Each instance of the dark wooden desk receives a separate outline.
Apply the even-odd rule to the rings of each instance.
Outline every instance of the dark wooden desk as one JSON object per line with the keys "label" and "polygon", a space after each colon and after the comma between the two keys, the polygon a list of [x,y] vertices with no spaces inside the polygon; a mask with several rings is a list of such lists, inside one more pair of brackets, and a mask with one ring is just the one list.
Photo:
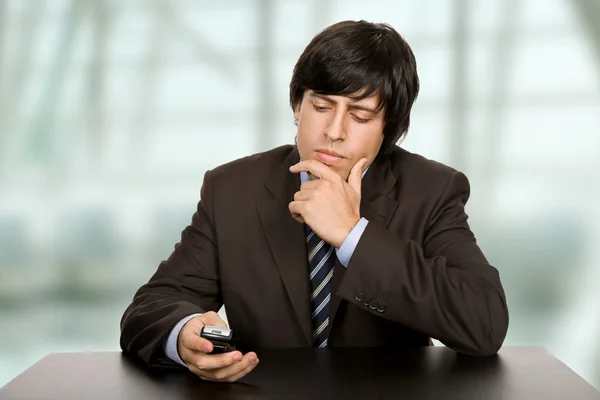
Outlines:
{"label": "dark wooden desk", "polygon": [[261,362],[255,371],[237,383],[227,384],[203,382],[186,370],[148,370],[120,352],[56,354],[47,356],[0,389],[0,399],[112,399],[116,400],[125,399],[202,399],[207,400],[230,399],[492,399],[562,399],[600,399],[599,392],[542,348],[518,347],[504,347],[497,357],[479,358],[459,355],[444,347],[432,347],[414,351],[387,349],[365,349],[263,350],[258,352]]}

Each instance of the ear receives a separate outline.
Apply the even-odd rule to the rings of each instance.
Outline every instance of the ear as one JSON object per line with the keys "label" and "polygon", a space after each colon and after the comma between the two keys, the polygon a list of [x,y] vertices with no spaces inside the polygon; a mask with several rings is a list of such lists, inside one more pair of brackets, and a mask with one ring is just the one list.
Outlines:
{"label": "ear", "polygon": [[299,118],[301,107],[301,102],[298,102],[294,108],[294,111],[293,116],[294,120],[299,120]]}

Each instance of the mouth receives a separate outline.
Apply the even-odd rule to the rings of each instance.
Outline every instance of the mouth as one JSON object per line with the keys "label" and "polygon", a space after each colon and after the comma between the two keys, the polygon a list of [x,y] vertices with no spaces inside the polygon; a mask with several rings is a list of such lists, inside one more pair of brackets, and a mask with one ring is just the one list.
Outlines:
{"label": "mouth", "polygon": [[338,153],[332,151],[326,150],[317,150],[315,151],[316,155],[316,158],[323,163],[327,165],[336,165],[342,162],[344,158],[343,156]]}

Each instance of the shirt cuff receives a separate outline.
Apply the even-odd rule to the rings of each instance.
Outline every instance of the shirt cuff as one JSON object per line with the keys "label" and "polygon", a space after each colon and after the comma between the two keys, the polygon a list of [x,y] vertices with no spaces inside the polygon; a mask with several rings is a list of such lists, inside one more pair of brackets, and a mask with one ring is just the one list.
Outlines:
{"label": "shirt cuff", "polygon": [[347,267],[352,256],[360,239],[366,228],[369,221],[362,217],[354,227],[345,240],[342,244],[340,248],[336,248],[336,255],[341,264]]}
{"label": "shirt cuff", "polygon": [[170,333],[164,346],[164,351],[167,357],[183,366],[187,368],[186,364],[180,357],[178,350],[178,338],[180,331],[185,324],[186,323],[193,318],[199,315],[203,315],[200,313],[195,313],[181,319],[173,328]]}

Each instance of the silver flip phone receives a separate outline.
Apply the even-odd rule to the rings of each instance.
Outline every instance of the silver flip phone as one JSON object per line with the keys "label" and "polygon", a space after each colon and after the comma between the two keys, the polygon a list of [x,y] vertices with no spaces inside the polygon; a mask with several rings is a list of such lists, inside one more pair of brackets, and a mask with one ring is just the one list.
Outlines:
{"label": "silver flip phone", "polygon": [[231,329],[218,327],[214,326],[204,326],[201,331],[200,336],[212,342],[213,346],[213,350],[210,354],[230,352],[235,350],[235,345],[233,332]]}

